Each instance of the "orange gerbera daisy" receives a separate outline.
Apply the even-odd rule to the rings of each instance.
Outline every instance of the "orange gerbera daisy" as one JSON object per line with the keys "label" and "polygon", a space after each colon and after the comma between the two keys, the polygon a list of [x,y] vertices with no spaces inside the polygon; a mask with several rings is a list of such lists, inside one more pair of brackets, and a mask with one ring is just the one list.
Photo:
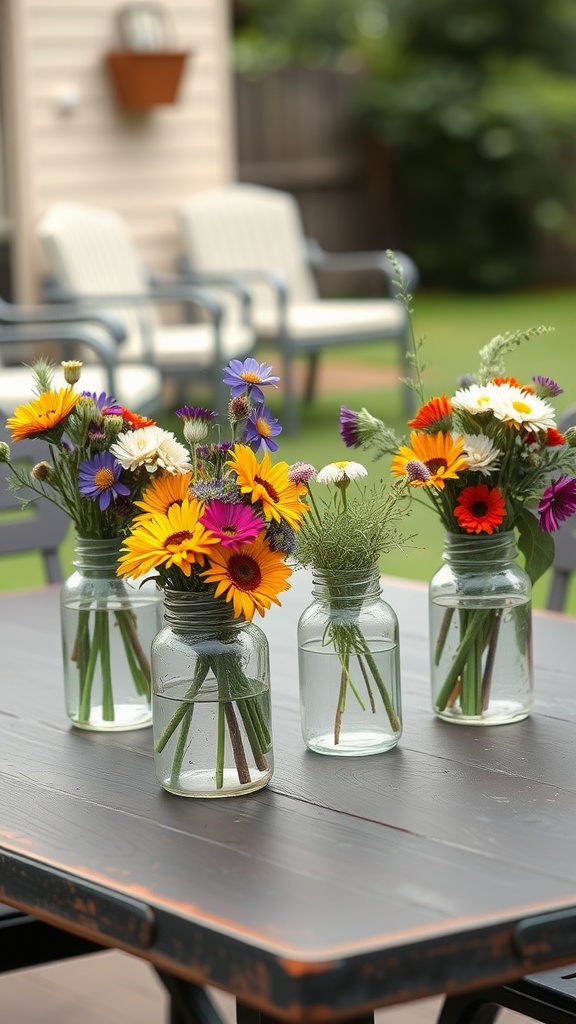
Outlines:
{"label": "orange gerbera daisy", "polygon": [[410,438],[410,447],[402,446],[393,458],[391,469],[394,476],[407,476],[412,486],[430,486],[440,489],[444,488],[446,479],[457,479],[460,472],[468,467],[467,460],[463,453],[464,438],[460,437],[454,440],[450,434],[441,432],[431,434],[412,432]]}
{"label": "orange gerbera daisy", "polygon": [[244,616],[250,622],[256,610],[262,617],[273,602],[280,605],[277,594],[289,588],[288,579],[293,570],[286,564],[284,553],[272,551],[264,536],[259,536],[252,542],[243,545],[236,550],[222,546],[217,547],[210,552],[209,558],[210,568],[200,575],[208,582],[216,585],[215,598],[225,594],[227,602],[233,601],[234,617]]}
{"label": "orange gerbera daisy", "polygon": [[516,378],[511,376],[504,376],[502,377],[494,377],[490,382],[496,385],[508,385],[514,387],[519,387],[524,391],[531,394],[534,394],[534,389],[532,385],[520,384]]}
{"label": "orange gerbera daisy", "polygon": [[171,506],[165,515],[159,513],[143,519],[134,525],[131,533],[123,542],[123,553],[120,558],[117,574],[137,578],[155,569],[168,569],[175,567],[181,570],[185,577],[190,577],[192,564],[204,564],[206,556],[219,539],[198,521],[205,511],[205,505],[192,498]]}
{"label": "orange gerbera daisy", "polygon": [[151,418],[144,417],[122,406],[121,407],[123,420],[134,429],[138,429],[147,426],[152,426],[156,425],[156,421]]}
{"label": "orange gerbera daisy", "polygon": [[41,393],[36,399],[15,409],[13,416],[7,419],[6,424],[12,431],[12,440],[16,441],[35,436],[48,435],[62,424],[74,408],[80,397],[78,393],[68,388],[63,388],[56,391],[49,391]]}
{"label": "orange gerbera daisy", "polygon": [[448,420],[452,412],[452,406],[448,396],[444,395],[435,397],[423,405],[412,420],[408,420],[408,426],[417,429],[425,429],[437,425],[444,420]]}
{"label": "orange gerbera daisy", "polygon": [[493,533],[495,528],[501,524],[506,514],[505,501],[498,487],[490,489],[484,482],[477,485],[465,488],[461,493],[454,511],[455,517],[460,527],[468,533]]}
{"label": "orange gerbera daisy", "polygon": [[266,519],[285,522],[294,529],[298,530],[308,506],[300,500],[307,492],[307,488],[302,484],[293,483],[289,478],[289,463],[283,462],[272,465],[268,451],[264,454],[262,461],[258,462],[254,453],[248,446],[236,444],[227,463],[235,473],[241,492],[250,496],[252,504],[260,502]]}
{"label": "orange gerbera daisy", "polygon": [[192,476],[191,472],[179,474],[163,474],[154,477],[151,483],[144,492],[141,500],[137,500],[133,503],[144,511],[138,517],[138,521],[159,513],[166,515],[170,507],[175,504],[181,504],[184,499],[190,497],[189,489]]}

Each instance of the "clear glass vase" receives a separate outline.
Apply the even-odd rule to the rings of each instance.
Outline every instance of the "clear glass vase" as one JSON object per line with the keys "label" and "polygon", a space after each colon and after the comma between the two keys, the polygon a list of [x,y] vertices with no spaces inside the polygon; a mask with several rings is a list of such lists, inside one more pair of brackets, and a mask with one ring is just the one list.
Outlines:
{"label": "clear glass vase", "polygon": [[153,728],[156,771],[159,783],[171,793],[188,797],[222,797],[240,795],[261,789],[272,778],[273,764],[268,641],[262,629],[242,618],[234,619],[232,605],[203,592],[181,592],[165,590],[165,625],[152,644]]}
{"label": "clear glass vase", "polygon": [[489,535],[445,535],[444,566],[432,578],[429,589],[430,653],[433,709],[444,720],[466,725],[492,725],[516,722],[527,718],[533,704],[533,678],[531,632],[531,581],[515,560],[517,552],[514,532]]}
{"label": "clear glass vase", "polygon": [[379,753],[395,747],[402,732],[398,628],[396,613],[382,598],[378,566],[367,571],[313,572],[313,602],[301,615],[298,626],[300,709],[302,736],[308,748],[318,753],[330,755],[353,756]]}
{"label": "clear glass vase", "polygon": [[120,539],[88,539],[76,538],[74,571],[61,588],[61,621],[66,712],[73,725],[82,729],[102,731],[124,731],[142,728],[152,725],[150,650],[152,641],[162,624],[162,593],[151,580],[140,587],[116,576],[120,544]]}

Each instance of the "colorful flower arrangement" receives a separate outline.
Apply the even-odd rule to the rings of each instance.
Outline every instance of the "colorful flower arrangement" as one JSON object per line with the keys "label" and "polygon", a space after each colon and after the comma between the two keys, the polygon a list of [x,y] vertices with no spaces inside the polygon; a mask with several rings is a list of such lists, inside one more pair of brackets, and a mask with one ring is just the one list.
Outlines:
{"label": "colorful flower arrangement", "polygon": [[[170,475],[187,465],[188,453],[173,435],[157,426],[154,420],[142,416],[118,404],[113,397],[74,389],[81,379],[82,363],[68,360],[62,364],[66,386],[57,388],[54,384],[55,365],[41,358],[32,367],[35,399],[16,408],[6,423],[15,444],[24,439],[37,438],[47,443],[47,457],[29,469],[10,461],[10,446],[5,446],[0,456],[13,469],[9,485],[24,507],[32,501],[45,499],[60,507],[73,523],[77,539],[84,541],[120,541],[134,513],[134,502],[140,498],[153,473],[160,471]],[[108,613],[102,608],[87,607],[79,610],[76,636],[65,653],[65,674],[78,677],[78,724],[87,724],[90,720],[95,679],[100,679],[103,719],[114,722],[115,710],[111,661],[111,625]],[[133,682],[134,692],[150,702],[151,681],[149,656],[138,636],[138,617],[132,609],[118,607],[112,622],[122,638],[124,657],[122,668]]]}
{"label": "colorful flower arrangement", "polygon": [[[299,477],[309,484],[310,510],[296,539],[295,558],[301,566],[314,571],[326,592],[329,606],[327,624],[322,640],[322,653],[336,653],[340,669],[339,688],[334,717],[333,738],[334,748],[339,745],[348,698],[363,712],[377,714],[377,700],[383,703],[392,736],[399,737],[401,730],[399,715],[390,691],[397,679],[385,678],[359,623],[363,600],[368,597],[370,572],[378,571],[378,560],[384,554],[410,540],[401,534],[400,527],[408,511],[407,491],[403,485],[395,485],[385,494],[381,482],[371,487],[359,482],[368,475],[366,468],[358,462],[344,460],[328,464],[316,474],[314,468],[303,463],[298,466]],[[322,497],[310,483],[315,479],[317,485],[329,487],[328,497]],[[301,680],[307,674],[302,661]],[[305,660],[305,651],[299,650],[299,656]],[[353,482],[353,493],[348,492]]]}
{"label": "colorful flower arrangement", "polygon": [[[229,413],[232,441],[209,441],[209,429],[218,429],[212,410],[186,407],[177,410],[190,451],[189,461],[172,474],[158,473],[135,504],[139,509],[123,542],[118,574],[140,579],[153,571],[165,594],[186,593],[202,595],[213,604],[225,643],[228,618],[251,621],[255,613],[262,617],[273,603],[280,605],[278,595],[287,588],[292,569],[287,562],[308,507],[304,501],[308,488],[286,462],[272,464],[269,453],[279,448],[274,438],[282,428],[265,407],[262,387],[277,386],[280,379],[271,375],[271,368],[252,359],[231,361],[224,373],[224,382],[231,387]],[[216,777],[221,779],[224,750],[224,723],[228,724],[230,697],[237,705],[257,762],[261,764],[272,743],[249,680],[245,678],[241,664],[223,655],[206,655],[198,659],[186,696],[190,706],[206,677],[213,678],[222,697],[218,711],[222,718],[216,755]],[[177,782],[191,721],[182,704],[154,743],[157,754],[172,740],[174,745],[173,782]],[[118,459],[131,460],[135,451],[132,443],[126,453],[117,452]],[[239,769],[245,761],[240,750],[236,762]]]}
{"label": "colorful flower arrangement", "polygon": [[[479,369],[474,377],[463,379],[453,396],[441,395],[425,400],[420,359],[421,342],[413,345],[412,360],[415,375],[410,382],[422,403],[415,417],[408,422],[411,431],[409,440],[403,442],[391,429],[364,409],[356,412],[343,406],[340,416],[340,433],[347,447],[373,449],[375,456],[392,455],[391,472],[433,507],[449,535],[489,535],[515,530],[519,549],[524,557],[526,570],[533,584],[550,566],[554,556],[553,532],[576,511],[576,430],[572,427],[565,436],[558,431],[552,401],[563,389],[546,375],[535,375],[529,384],[506,375],[505,355],[528,338],[545,334],[551,328],[539,327],[498,336],[481,349]],[[490,646],[490,629],[484,629],[480,638],[470,640],[470,656],[481,660]],[[410,295],[406,292],[399,268],[396,264],[400,297],[411,316]]]}

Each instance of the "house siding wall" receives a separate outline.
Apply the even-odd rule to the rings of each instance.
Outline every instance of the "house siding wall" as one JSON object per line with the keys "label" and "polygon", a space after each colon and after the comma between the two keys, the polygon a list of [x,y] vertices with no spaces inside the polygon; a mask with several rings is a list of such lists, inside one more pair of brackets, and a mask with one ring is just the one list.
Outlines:
{"label": "house siding wall", "polygon": [[[13,255],[15,291],[20,301],[36,301],[44,265],[35,234],[36,221],[52,203],[67,199],[116,209],[125,217],[141,259],[160,273],[172,273],[179,247],[175,211],[179,202],[196,191],[222,183],[234,176],[233,129],[231,123],[231,81],[229,69],[229,0],[172,0],[165,5],[173,48],[190,52],[176,105],[162,105],[144,113],[126,113],[119,109],[105,63],[106,52],[121,48],[117,20],[118,0],[7,0],[12,3],[9,20],[12,50],[23,58],[14,62],[13,81],[8,83],[7,126],[11,212],[14,229]],[[58,109],[58,97],[71,85],[81,95],[78,107],[67,114]]]}

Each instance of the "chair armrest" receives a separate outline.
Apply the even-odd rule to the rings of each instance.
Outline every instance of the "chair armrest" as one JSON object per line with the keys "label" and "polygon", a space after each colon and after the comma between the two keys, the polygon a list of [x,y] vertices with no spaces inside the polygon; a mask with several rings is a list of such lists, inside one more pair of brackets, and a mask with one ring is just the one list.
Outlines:
{"label": "chair armrest", "polygon": [[55,324],[41,323],[37,324],[20,324],[0,325],[0,346],[4,344],[36,344],[43,341],[51,341],[60,343],[66,346],[79,343],[85,345],[93,351],[106,369],[108,392],[113,395],[115,391],[115,368],[117,364],[117,353],[115,341],[105,335],[101,335],[80,324],[54,323]]}
{"label": "chair armrest", "polygon": [[239,299],[242,307],[242,318],[245,323],[251,323],[252,297],[250,291],[244,284],[239,276],[215,272],[195,272],[190,264],[187,256],[182,254],[177,259],[176,264],[179,275],[178,279],[181,283],[204,285],[221,288],[229,291]]}
{"label": "chair armrest", "polygon": [[[379,270],[383,273],[387,281],[391,294],[395,296],[399,291],[395,284],[396,272],[387,256],[385,251],[363,251],[339,253],[330,253],[325,251],[315,239],[309,238],[306,240],[307,254],[310,264],[316,269],[324,271],[347,271]],[[410,256],[395,250],[394,255],[402,271],[405,287],[411,292],[418,286],[419,280],[418,268]]]}
{"label": "chair armrest", "polygon": [[51,301],[73,303],[77,313],[83,316],[95,306],[117,306],[148,307],[152,304],[187,302],[202,308],[217,323],[221,320],[223,313],[222,303],[209,291],[177,278],[172,279],[155,277],[148,277],[148,292],[83,295],[79,295],[63,290],[51,279],[46,280],[44,286],[44,295]]}
{"label": "chair armrest", "polygon": [[28,325],[43,324],[78,324],[80,320],[85,320],[103,327],[118,344],[126,338],[126,331],[120,319],[110,314],[84,310],[76,303],[67,303],[66,308],[46,305],[31,307],[20,306],[12,304],[0,299],[0,324]]}

